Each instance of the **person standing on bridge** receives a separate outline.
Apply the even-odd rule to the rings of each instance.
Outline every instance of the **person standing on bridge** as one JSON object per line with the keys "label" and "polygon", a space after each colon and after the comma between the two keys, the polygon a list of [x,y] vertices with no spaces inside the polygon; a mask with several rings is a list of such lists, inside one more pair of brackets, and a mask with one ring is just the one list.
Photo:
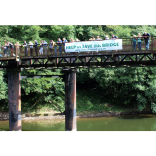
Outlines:
{"label": "person standing on bridge", "polygon": [[38,56],[38,43],[35,39],[34,42],[36,44],[34,44],[36,56]]}
{"label": "person standing on bridge", "polygon": [[92,38],[89,39],[89,41],[94,41],[95,39],[93,35]]}
{"label": "person standing on bridge", "polygon": [[33,56],[33,44],[30,40],[29,42],[30,50],[30,55]]}
{"label": "person standing on bridge", "polygon": [[[71,62],[74,62],[76,58],[71,58]],[[75,42],[73,38],[72,37],[70,42]],[[75,52],[71,52],[71,54],[75,54]]]}
{"label": "person standing on bridge", "polygon": [[4,57],[6,57],[7,51],[7,44],[5,40],[5,45],[3,46],[4,52]]}
{"label": "person standing on bridge", "polygon": [[80,41],[77,37],[76,40],[76,42],[79,42]]}
{"label": "person standing on bridge", "polygon": [[65,43],[69,42],[64,38],[63,39],[63,49],[65,53]]}
{"label": "person standing on bridge", "polygon": [[133,35],[133,40],[132,38],[133,46],[133,50],[136,51],[136,35]]}
{"label": "person standing on bridge", "polygon": [[28,47],[26,41],[24,41],[23,47],[25,47],[25,56],[28,56]]}
{"label": "person standing on bridge", "polygon": [[10,41],[9,44],[12,56],[15,56],[15,54],[13,54],[14,47],[12,43]]}
{"label": "person standing on bridge", "polygon": [[57,44],[59,47],[60,56],[62,53],[62,42],[60,38],[58,38]]}
{"label": "person standing on bridge", "polygon": [[113,34],[111,39],[118,39],[118,37],[114,35]]}
{"label": "person standing on bridge", "polygon": [[[118,39],[118,37],[114,35],[112,35],[111,39]],[[112,52],[112,50],[109,51]],[[116,51],[117,51],[117,50],[116,49]]]}
{"label": "person standing on bridge", "polygon": [[[105,40],[109,40],[109,38],[107,34],[105,37]],[[110,49],[109,52],[111,52]],[[106,55],[105,58],[107,58]]]}
{"label": "person standing on bridge", "polygon": [[47,44],[48,44],[44,39],[43,44],[43,48],[45,52],[45,55],[47,55]]}
{"label": "person standing on bridge", "polygon": [[[112,35],[111,39],[118,39],[118,37],[114,35]],[[114,54],[112,53],[113,58],[114,56]],[[109,51],[112,52],[112,50]],[[116,49],[116,51],[117,51],[117,50]]]}
{"label": "person standing on bridge", "polygon": [[[94,36],[91,36],[93,37],[88,40],[90,41],[95,41],[96,40]],[[86,61],[88,62],[90,58],[91,57],[86,57]],[[90,52],[85,52],[88,53]],[[93,59],[94,59],[94,58],[93,57]]]}
{"label": "person standing on bridge", "polygon": [[6,51],[8,58],[10,55],[10,51],[9,53],[10,46],[8,41],[6,44]]}
{"label": "person standing on bridge", "polygon": [[[94,36],[91,36],[93,37],[88,40],[90,41],[95,41],[96,40]],[[91,57],[86,57],[86,61],[88,62],[90,58]],[[90,52],[85,52],[88,53]]]}
{"label": "person standing on bridge", "polygon": [[55,54],[56,56],[57,52],[57,45],[52,39],[52,48],[54,48]]}
{"label": "person standing on bridge", "polygon": [[53,40],[50,40],[49,43],[50,53],[53,54],[52,51],[53,47],[54,49],[55,43]]}
{"label": "person standing on bridge", "polygon": [[17,55],[19,55],[20,51],[20,46],[21,46],[18,41],[15,45],[16,47]]}
{"label": "person standing on bridge", "polygon": [[100,39],[98,35],[96,40],[102,40],[101,37]]}
{"label": "person standing on bridge", "polygon": [[105,40],[109,40],[109,38],[107,34],[105,37]]}
{"label": "person standing on bridge", "polygon": [[138,49],[141,50],[143,50],[141,48],[142,42],[141,38],[142,40],[142,37],[140,33],[138,33]]}
{"label": "person standing on bridge", "polygon": [[51,39],[49,42],[50,53],[52,54],[52,50],[53,44]]}
{"label": "person standing on bridge", "polygon": [[43,41],[41,40],[39,53],[41,54],[39,55],[43,54]]}
{"label": "person standing on bridge", "polygon": [[[98,35],[96,40],[98,41],[102,40]],[[96,51],[97,53],[99,52],[97,51]]]}
{"label": "person standing on bridge", "polygon": [[146,32],[143,32],[145,33],[141,36],[144,37],[146,50],[149,50],[149,40],[150,34]]}
{"label": "person standing on bridge", "polygon": [[72,37],[70,42],[74,42],[74,39]]}

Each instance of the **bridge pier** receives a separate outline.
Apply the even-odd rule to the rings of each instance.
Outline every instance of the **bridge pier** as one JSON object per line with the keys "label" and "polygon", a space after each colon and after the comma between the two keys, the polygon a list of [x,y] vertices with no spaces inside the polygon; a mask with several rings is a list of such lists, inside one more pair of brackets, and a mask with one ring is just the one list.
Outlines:
{"label": "bridge pier", "polygon": [[[9,111],[9,130],[11,131],[15,130],[13,131],[21,131],[21,95],[20,78],[20,69],[14,68],[10,68],[8,71],[8,95]],[[10,66],[13,65],[12,67],[17,65],[19,63],[17,62],[10,62]]]}
{"label": "bridge pier", "polygon": [[68,131],[76,131],[76,71],[72,71],[71,69],[65,69],[63,70],[65,74],[65,130]]}

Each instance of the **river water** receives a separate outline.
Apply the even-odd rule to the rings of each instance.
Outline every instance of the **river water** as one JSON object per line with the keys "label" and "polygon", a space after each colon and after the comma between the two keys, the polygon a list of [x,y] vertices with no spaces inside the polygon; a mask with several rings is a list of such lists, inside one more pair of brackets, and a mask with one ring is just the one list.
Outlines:
{"label": "river water", "polygon": [[[113,117],[108,117],[88,118],[78,118],[77,121],[77,131],[156,131],[156,115],[123,115],[125,116]],[[34,120],[30,119],[32,120],[23,120],[22,123],[22,130],[25,131],[64,131],[65,129],[65,123],[64,119],[54,120],[53,119],[47,120]],[[0,129],[3,130],[9,130],[9,121],[0,121]]]}

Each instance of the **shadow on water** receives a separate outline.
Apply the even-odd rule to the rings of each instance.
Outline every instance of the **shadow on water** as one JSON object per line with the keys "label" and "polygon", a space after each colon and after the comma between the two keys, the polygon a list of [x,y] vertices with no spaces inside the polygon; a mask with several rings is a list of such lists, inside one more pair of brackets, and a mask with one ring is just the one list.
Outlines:
{"label": "shadow on water", "polygon": [[143,114],[139,115],[122,115],[117,118],[124,119],[137,119],[150,118],[155,117],[155,115],[150,115]]}
{"label": "shadow on water", "polygon": [[118,117],[106,117],[87,119],[89,118],[83,119],[79,119],[77,122],[77,130],[80,131],[156,131],[156,115],[144,114],[136,114],[132,115],[122,115]]}

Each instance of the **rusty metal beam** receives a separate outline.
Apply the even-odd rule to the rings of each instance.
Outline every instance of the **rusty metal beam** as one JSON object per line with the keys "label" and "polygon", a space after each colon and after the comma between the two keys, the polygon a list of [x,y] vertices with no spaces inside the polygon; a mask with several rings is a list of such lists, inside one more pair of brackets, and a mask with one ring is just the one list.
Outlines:
{"label": "rusty metal beam", "polygon": [[[8,95],[9,111],[9,130],[11,131],[15,130],[13,131],[21,131],[21,94],[20,77],[20,69],[16,68],[12,69],[9,69],[8,72]],[[11,63],[16,65],[18,63],[15,61]]]}
{"label": "rusty metal beam", "polygon": [[70,69],[65,69],[63,70],[65,74],[65,130],[68,131],[76,131],[76,72],[74,69],[73,71]]}

